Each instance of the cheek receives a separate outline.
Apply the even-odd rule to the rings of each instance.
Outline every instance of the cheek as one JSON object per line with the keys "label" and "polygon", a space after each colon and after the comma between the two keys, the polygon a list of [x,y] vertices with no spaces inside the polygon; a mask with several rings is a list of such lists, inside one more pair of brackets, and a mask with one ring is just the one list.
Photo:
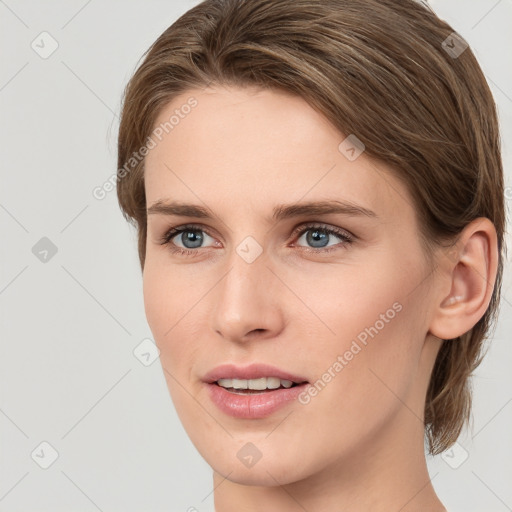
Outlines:
{"label": "cheek", "polygon": [[172,301],[175,295],[169,292],[169,284],[166,279],[159,279],[158,276],[160,274],[151,261],[146,261],[143,277],[143,292],[145,313],[149,325],[157,343],[161,342],[164,334],[171,326],[171,319],[169,313],[174,310]]}
{"label": "cheek", "polygon": [[[161,265],[159,266],[153,263],[150,258],[146,263],[143,278],[143,291],[145,312],[147,320],[155,341],[160,351],[160,358],[163,366],[173,372],[177,371],[175,362],[183,360],[185,348],[190,346],[190,338],[184,333],[189,317],[187,313],[193,303],[190,299],[192,292],[189,288],[186,292],[180,292],[183,285],[170,270]],[[184,300],[184,294],[188,297]]]}
{"label": "cheek", "polygon": [[[406,282],[394,275],[393,267],[386,269],[386,261],[379,261],[378,268],[374,270],[375,265],[348,265],[315,270],[315,279],[309,275],[293,280],[296,294],[308,308],[299,314],[292,312],[298,308],[288,308],[287,314],[295,315],[295,320],[300,321],[301,317],[315,320],[318,342],[323,344],[321,353],[329,353],[329,347],[339,350],[349,340],[358,338],[364,343],[376,330],[380,333],[390,332],[389,326],[396,323],[404,316],[401,312]],[[290,275],[287,280],[292,280],[294,276]]]}
{"label": "cheek", "polygon": [[179,417],[189,436],[201,453],[212,451],[212,446],[205,447],[201,445],[207,432],[215,432],[217,426],[200,405],[199,389],[194,383],[195,377],[191,373],[197,360],[201,360],[201,350],[204,338],[204,326],[196,319],[198,303],[205,291],[191,285],[194,281],[193,277],[187,277],[173,269],[167,268],[165,264],[157,264],[149,258],[146,263],[143,279],[143,292],[146,317],[156,343],[160,351],[160,362],[172,402]]}
{"label": "cheek", "polygon": [[[314,352],[309,356],[315,377],[330,382],[325,387],[343,389],[344,395],[350,388],[350,396],[365,397],[372,402],[382,400],[386,386],[400,396],[406,394],[409,384],[413,378],[422,350],[424,338],[423,290],[416,288],[422,270],[418,268],[403,273],[399,262],[380,259],[379,265],[367,266],[362,272],[354,268],[344,268],[337,272],[331,272],[329,280],[325,275],[318,275],[316,292],[312,293],[305,281],[296,291],[307,299],[307,305],[319,316],[313,328],[310,322],[306,331],[315,331]],[[393,396],[388,388],[387,393]],[[344,378],[336,378],[343,374]]]}
{"label": "cheek", "polygon": [[189,287],[186,292],[179,292],[184,284],[177,277],[176,272],[172,273],[165,265],[158,266],[149,261],[145,265],[143,280],[143,292],[146,317],[156,344],[160,351],[160,362],[170,395],[174,405],[182,421],[190,426],[195,421],[200,424],[200,416],[196,417],[200,412],[191,396],[196,394],[197,390],[189,385],[191,381],[190,373],[198,354],[198,344],[193,341],[200,339],[197,334],[197,323],[194,319],[193,305],[197,302],[196,293]]}

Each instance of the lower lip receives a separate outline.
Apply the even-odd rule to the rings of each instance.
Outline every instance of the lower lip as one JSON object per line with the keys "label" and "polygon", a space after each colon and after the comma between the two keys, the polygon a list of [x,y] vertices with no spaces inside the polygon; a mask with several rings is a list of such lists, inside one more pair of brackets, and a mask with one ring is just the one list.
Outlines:
{"label": "lower lip", "polygon": [[251,419],[263,418],[268,416],[296,399],[301,392],[305,389],[308,384],[306,383],[294,386],[290,388],[284,388],[253,394],[236,394],[228,391],[224,388],[214,383],[207,384],[211,400],[214,402],[221,411],[230,416],[238,418]]}

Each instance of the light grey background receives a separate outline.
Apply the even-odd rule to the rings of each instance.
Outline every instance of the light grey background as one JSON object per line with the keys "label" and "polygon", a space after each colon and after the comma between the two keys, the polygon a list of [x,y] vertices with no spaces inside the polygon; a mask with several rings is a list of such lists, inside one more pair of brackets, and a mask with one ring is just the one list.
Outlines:
{"label": "light grey background", "polygon": [[[151,334],[144,315],[135,232],[122,218],[114,190],[100,202],[91,193],[116,171],[116,140],[122,91],[144,51],[174,20],[198,1],[49,0],[45,2],[0,0],[0,37],[2,64],[0,69],[1,169],[0,208],[1,238],[0,302],[1,320],[0,371],[0,512],[35,511],[165,511],[213,511],[211,470],[193,448],[174,411],[158,359],[146,367],[132,351]],[[453,452],[428,460],[434,487],[450,512],[503,512],[512,510],[512,353],[511,342],[512,280],[507,266],[501,315],[487,357],[474,378],[474,426],[463,434]],[[468,41],[480,62],[499,107],[508,198],[512,199],[511,174],[512,99],[511,47],[512,0],[431,0],[430,5]],[[44,254],[46,237],[57,247],[56,255]],[[46,470],[40,466],[52,462],[52,449],[40,443],[48,442],[59,455]],[[54,39],[59,46],[47,59],[39,56],[50,51]]]}

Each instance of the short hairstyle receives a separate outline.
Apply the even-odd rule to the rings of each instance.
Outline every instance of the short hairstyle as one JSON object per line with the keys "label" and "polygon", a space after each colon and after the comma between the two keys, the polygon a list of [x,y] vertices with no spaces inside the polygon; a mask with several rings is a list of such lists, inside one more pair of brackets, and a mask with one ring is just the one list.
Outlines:
{"label": "short hairstyle", "polygon": [[484,315],[471,330],[455,339],[443,341],[435,362],[425,401],[424,420],[429,452],[434,455],[450,448],[471,416],[472,394],[470,376],[482,360],[484,340],[496,320],[502,280],[505,209],[499,127],[494,99],[473,52],[445,21],[441,20],[428,6],[414,0],[205,0],[184,14],[160,35],[150,48],[125,88],[118,142],[117,195],[124,217],[137,227],[139,260],[143,271],[146,251],[147,219],[144,183],[144,157],[133,158],[146,146],[160,112],[175,97],[193,88],[220,85],[277,89],[302,97],[345,135],[353,134],[364,143],[366,155],[390,166],[412,196],[426,255],[430,258],[434,249],[453,243],[466,225],[479,216],[489,218],[496,228],[498,244],[498,268],[490,303]]}

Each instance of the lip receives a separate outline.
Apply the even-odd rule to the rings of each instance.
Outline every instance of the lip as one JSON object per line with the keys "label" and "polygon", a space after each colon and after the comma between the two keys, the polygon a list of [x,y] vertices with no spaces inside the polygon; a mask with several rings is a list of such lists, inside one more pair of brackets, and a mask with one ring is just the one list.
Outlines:
{"label": "lip", "polygon": [[296,383],[301,383],[307,381],[307,379],[301,376],[295,375],[268,364],[254,363],[247,366],[237,366],[233,364],[227,364],[221,365],[208,372],[203,378],[203,381],[207,383],[213,383],[222,378],[233,379],[255,379],[263,377],[276,377],[283,380],[290,380]]}
{"label": "lip", "polygon": [[[246,419],[258,419],[267,417],[296,400],[309,384],[305,378],[290,373],[270,365],[264,364],[254,364],[242,367],[231,364],[227,364],[216,367],[206,374],[203,379],[211,400],[223,413],[235,418]],[[278,389],[252,394],[239,394],[233,393],[216,384],[216,381],[222,378],[234,379],[254,379],[263,377],[275,377],[285,380],[290,380],[298,384],[290,388]]]}

